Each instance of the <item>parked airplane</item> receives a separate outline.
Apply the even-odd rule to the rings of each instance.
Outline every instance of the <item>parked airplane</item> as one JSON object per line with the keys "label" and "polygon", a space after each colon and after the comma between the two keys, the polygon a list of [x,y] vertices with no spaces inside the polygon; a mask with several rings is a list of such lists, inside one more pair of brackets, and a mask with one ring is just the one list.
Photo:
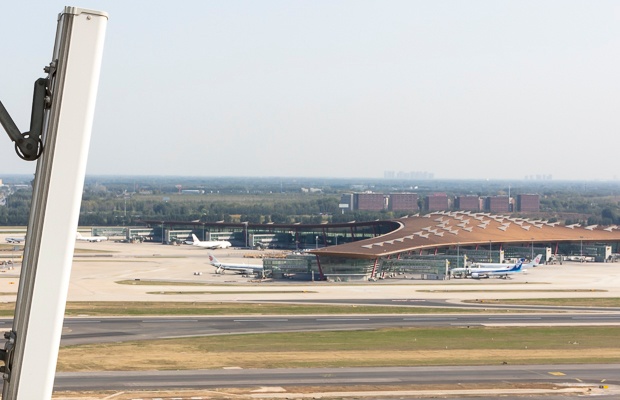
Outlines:
{"label": "parked airplane", "polygon": [[5,238],[6,242],[11,243],[20,243],[25,241],[25,237],[23,236],[21,237],[7,237]]}
{"label": "parked airplane", "polygon": [[450,271],[451,275],[456,276],[468,276],[475,279],[486,278],[493,276],[506,277],[511,274],[519,273],[523,271],[523,263],[525,259],[522,258],[514,265],[505,264],[501,267],[490,267],[468,268],[470,267],[462,268],[455,268]]}
{"label": "parked airplane", "polygon": [[194,246],[203,247],[209,249],[224,249],[232,246],[230,242],[228,241],[201,241],[194,235],[196,234],[192,234],[192,237],[193,241],[186,241],[187,244],[190,244]]}
{"label": "parked airplane", "polygon": [[[478,267],[483,268],[499,268],[503,267],[508,268],[512,266],[514,264],[498,263],[473,263],[476,267],[471,269]],[[539,265],[540,265],[542,258],[542,254],[538,254],[533,260],[528,263],[525,263],[521,266],[526,269],[530,267],[535,267]]]}
{"label": "parked airplane", "polygon": [[263,265],[239,264],[221,263],[211,254],[209,254],[209,259],[212,266],[216,267],[216,274],[220,274],[227,270],[233,271],[236,273],[248,275],[255,274],[262,274],[263,270]]}
{"label": "parked airplane", "polygon": [[109,239],[105,236],[84,236],[79,232],[77,232],[76,236],[76,240],[82,241],[95,242],[107,241]]}

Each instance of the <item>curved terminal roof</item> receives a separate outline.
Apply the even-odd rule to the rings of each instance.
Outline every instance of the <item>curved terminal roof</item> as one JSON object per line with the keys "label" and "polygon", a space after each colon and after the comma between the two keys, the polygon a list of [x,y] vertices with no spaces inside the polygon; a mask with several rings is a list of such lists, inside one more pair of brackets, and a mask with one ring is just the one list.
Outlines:
{"label": "curved terminal roof", "polygon": [[511,243],[593,241],[603,241],[607,242],[620,241],[620,226],[582,226],[578,225],[562,226],[557,222],[551,223],[541,219],[518,218],[501,215],[460,211],[452,212],[442,211],[420,216],[405,217],[398,220],[400,227],[389,233],[377,237],[310,251],[320,256],[333,256],[353,258],[373,258],[391,255],[409,251],[417,251],[430,248],[454,246],[458,244],[462,246],[481,245],[496,243],[507,244]]}

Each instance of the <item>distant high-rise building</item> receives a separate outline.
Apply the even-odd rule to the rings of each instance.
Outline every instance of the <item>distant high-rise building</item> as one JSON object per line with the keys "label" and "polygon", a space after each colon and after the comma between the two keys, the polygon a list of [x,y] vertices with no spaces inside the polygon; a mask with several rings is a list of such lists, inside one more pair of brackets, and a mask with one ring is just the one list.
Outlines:
{"label": "distant high-rise building", "polygon": [[435,193],[430,195],[425,198],[425,207],[427,211],[440,211],[449,209],[449,204],[448,197],[446,193]]}
{"label": "distant high-rise building", "polygon": [[518,194],[517,197],[517,211],[524,212],[540,212],[540,195],[536,194]]}
{"label": "distant high-rise building", "polygon": [[481,208],[480,203],[480,197],[478,196],[468,195],[470,196],[457,196],[455,200],[455,209],[463,211],[480,211]]}
{"label": "distant high-rise building", "polygon": [[341,194],[340,204],[339,202],[339,207],[343,213],[346,211],[352,211],[354,206],[354,195],[351,193]]}
{"label": "distant high-rise building", "polygon": [[418,200],[419,199],[418,194],[414,193],[393,193],[389,195],[389,209],[393,211],[411,211],[415,212],[419,211]]}
{"label": "distant high-rise building", "polygon": [[386,198],[384,194],[376,193],[356,193],[355,196],[355,202],[354,209],[358,210],[367,211],[383,211],[386,207]]}
{"label": "distant high-rise building", "polygon": [[526,175],[525,178],[527,180],[552,180],[552,174],[538,174],[534,175]]}
{"label": "distant high-rise building", "polygon": [[410,172],[402,171],[384,171],[384,178],[387,179],[418,180],[429,180],[434,178],[434,174],[430,172],[424,171],[408,171]]}
{"label": "distant high-rise building", "polygon": [[507,213],[511,211],[510,209],[509,196],[490,196],[486,198],[486,205],[485,207],[487,211],[494,213]]}

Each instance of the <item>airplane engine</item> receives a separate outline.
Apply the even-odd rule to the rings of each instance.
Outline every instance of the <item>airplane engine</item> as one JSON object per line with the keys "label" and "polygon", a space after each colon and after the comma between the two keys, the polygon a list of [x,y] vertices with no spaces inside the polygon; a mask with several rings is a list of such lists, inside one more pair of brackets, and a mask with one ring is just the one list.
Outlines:
{"label": "airplane engine", "polygon": [[478,279],[482,276],[478,273],[473,273],[472,272],[471,277],[475,279]]}

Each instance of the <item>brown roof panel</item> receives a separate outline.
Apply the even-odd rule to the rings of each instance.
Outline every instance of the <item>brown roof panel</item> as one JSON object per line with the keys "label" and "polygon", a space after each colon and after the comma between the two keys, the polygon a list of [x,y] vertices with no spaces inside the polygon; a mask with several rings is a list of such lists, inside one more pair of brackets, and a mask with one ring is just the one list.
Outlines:
{"label": "brown roof panel", "polygon": [[559,242],[568,241],[620,241],[620,227],[589,226],[585,227],[575,225],[563,226],[540,219],[535,220],[480,212],[445,212],[441,211],[421,216],[408,217],[397,220],[400,227],[390,233],[373,238],[310,251],[315,254],[355,258],[371,258],[390,255],[408,251],[416,251],[429,248],[453,246],[457,244],[468,245],[495,243]]}

